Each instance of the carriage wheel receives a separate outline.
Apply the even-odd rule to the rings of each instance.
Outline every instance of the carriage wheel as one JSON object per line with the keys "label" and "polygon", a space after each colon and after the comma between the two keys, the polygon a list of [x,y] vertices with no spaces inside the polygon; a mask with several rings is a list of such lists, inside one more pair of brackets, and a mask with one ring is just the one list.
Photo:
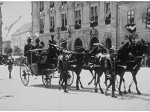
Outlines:
{"label": "carriage wheel", "polygon": [[46,69],[44,71],[43,69],[42,77],[42,81],[46,88],[50,87],[51,83],[51,78],[52,78],[49,71]]}
{"label": "carriage wheel", "polygon": [[69,73],[67,80],[67,85],[70,86],[71,86],[74,80],[74,75],[73,71],[68,71]]}
{"label": "carriage wheel", "polygon": [[26,86],[29,84],[29,74],[28,67],[25,65],[21,65],[20,68],[20,76],[21,80],[25,87]]}

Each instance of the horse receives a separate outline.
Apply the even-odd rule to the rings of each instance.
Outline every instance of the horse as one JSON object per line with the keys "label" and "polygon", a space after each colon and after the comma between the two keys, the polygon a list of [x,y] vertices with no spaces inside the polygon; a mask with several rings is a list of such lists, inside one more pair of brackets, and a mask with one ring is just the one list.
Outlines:
{"label": "horse", "polygon": [[[99,84],[99,88],[102,94],[104,94],[104,93],[101,87],[100,82],[100,77],[102,76],[103,72],[106,73],[106,67],[107,67],[105,63],[109,63],[108,62],[111,64],[113,62],[109,62],[111,61],[111,58],[109,57],[111,57],[109,52],[107,52],[107,51],[102,45],[98,44],[97,44],[95,48],[93,50],[89,51],[85,54],[84,55],[84,59],[83,57],[84,63],[82,67],[82,69],[90,70],[90,71],[94,70],[95,72],[95,73],[92,80],[90,80],[92,81],[88,83],[91,83],[94,79],[95,91],[96,92],[98,92],[97,88],[97,84]],[[115,77],[114,73],[114,69],[112,69],[112,66],[111,68],[107,68],[107,70],[110,69],[109,72],[110,70],[112,75],[113,73],[112,80],[114,80],[114,75]],[[113,97],[115,97],[114,92],[114,86],[111,87],[113,87],[112,96]],[[90,65],[88,66],[83,66],[85,65]],[[83,49],[83,51],[87,51],[85,50]]]}
{"label": "horse", "polygon": [[[125,94],[127,93],[125,87],[125,81],[123,77],[126,71],[131,72],[133,79],[132,83],[129,86],[128,92],[131,93],[131,89],[130,89],[133,82],[133,81],[135,82],[137,94],[140,95],[141,93],[138,88],[137,83],[136,76],[141,66],[141,63],[143,59],[143,54],[146,54],[147,52],[147,45],[144,40],[140,40],[142,41],[138,41],[134,46],[133,44],[129,44],[129,42],[127,42],[118,49],[116,53],[117,56],[116,57],[115,69],[116,75],[119,75],[120,77],[120,81],[118,91],[119,91],[119,95],[122,95],[121,86],[122,82],[124,82],[124,90],[125,88],[124,92]],[[106,88],[108,89],[110,85]]]}

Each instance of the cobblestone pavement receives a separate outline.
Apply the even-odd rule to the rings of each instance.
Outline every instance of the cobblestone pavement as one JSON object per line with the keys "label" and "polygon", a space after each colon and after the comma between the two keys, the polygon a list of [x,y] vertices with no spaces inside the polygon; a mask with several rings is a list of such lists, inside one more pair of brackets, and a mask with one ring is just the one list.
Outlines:
{"label": "cobblestone pavement", "polygon": [[[133,83],[132,89],[132,93],[121,96],[120,97],[116,91],[116,95],[119,97],[117,98],[111,98],[110,93],[107,97],[99,92],[97,93],[94,92],[94,84],[88,85],[88,83],[91,79],[92,78],[91,74],[87,71],[83,70],[81,74],[81,80],[83,84],[84,88],[79,91],[75,91],[75,79],[73,84],[69,89],[69,93],[65,93],[61,90],[60,92],[58,89],[58,79],[53,79],[52,82],[52,86],[46,89],[42,83],[42,79],[41,76],[37,77],[31,76],[29,85],[26,87],[23,85],[20,79],[19,72],[19,67],[14,67],[12,74],[12,79],[8,79],[8,73],[7,66],[4,66],[0,65],[0,110],[6,111],[7,110],[19,111],[30,110],[38,111],[39,110],[46,111],[53,110],[67,110],[72,111],[81,110],[91,111],[91,110],[95,111],[100,110],[98,111],[103,111],[107,110],[108,111],[112,110],[119,111],[123,110],[126,111],[128,110],[133,111],[139,110],[142,111],[146,110],[150,110],[150,68],[141,68],[137,76],[138,84],[139,88],[142,93],[142,95],[136,95],[135,86]],[[132,81],[131,74],[127,72],[125,75],[125,81],[126,79],[127,88],[131,81]],[[104,76],[102,76],[101,81],[102,88],[105,89],[104,82]]]}

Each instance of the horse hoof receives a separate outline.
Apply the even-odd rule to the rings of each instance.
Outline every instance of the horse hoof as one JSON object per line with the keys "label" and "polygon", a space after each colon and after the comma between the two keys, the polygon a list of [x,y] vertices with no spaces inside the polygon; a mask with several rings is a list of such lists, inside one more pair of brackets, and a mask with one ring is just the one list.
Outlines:
{"label": "horse hoof", "polygon": [[141,95],[141,92],[139,91],[136,93],[139,95]]}
{"label": "horse hoof", "polygon": [[83,88],[83,86],[80,87]]}
{"label": "horse hoof", "polygon": [[65,89],[64,93],[68,93],[67,89],[66,91]]}
{"label": "horse hoof", "polygon": [[124,90],[124,94],[127,94],[126,90],[125,92]]}
{"label": "horse hoof", "polygon": [[98,92],[97,88],[96,90],[95,88],[95,92]]}
{"label": "horse hoof", "polygon": [[117,96],[113,95],[112,94],[112,98],[117,98]]}
{"label": "horse hoof", "polygon": [[104,94],[103,90],[102,92],[101,90],[101,94]]}
{"label": "horse hoof", "polygon": [[131,91],[132,90],[128,89],[128,93],[131,93]]}
{"label": "horse hoof", "polygon": [[77,90],[80,90],[79,87],[76,87]]}
{"label": "horse hoof", "polygon": [[122,95],[122,92],[119,92],[119,95]]}

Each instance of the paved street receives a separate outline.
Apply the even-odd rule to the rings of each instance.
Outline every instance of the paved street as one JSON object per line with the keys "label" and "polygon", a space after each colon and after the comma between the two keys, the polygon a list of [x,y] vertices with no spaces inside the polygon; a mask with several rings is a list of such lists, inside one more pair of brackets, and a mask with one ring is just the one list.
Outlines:
{"label": "paved street", "polygon": [[[58,79],[53,79],[52,82],[52,86],[49,88],[45,88],[43,84],[42,85],[42,80],[41,76],[37,77],[37,79],[33,76],[30,77],[30,81],[28,86],[26,87],[23,85],[20,79],[19,72],[19,67],[14,67],[12,74],[13,79],[8,79],[8,75],[7,66],[4,66],[0,65],[0,110],[6,111],[7,110],[19,111],[30,110],[34,110],[36,111],[40,110],[44,111],[47,110],[47,111],[52,110],[67,110],[71,111],[82,110],[91,111],[91,110],[95,111],[99,110],[104,111],[104,110],[111,111],[109,110],[122,111],[120,110],[128,111],[126,110],[134,111],[138,110],[142,111],[146,110],[150,110],[150,68],[141,68],[137,76],[138,84],[139,88],[142,93],[142,95],[136,95],[135,86],[133,83],[132,90],[132,94],[129,94],[121,96],[120,97],[116,91],[116,95],[119,97],[117,98],[111,98],[110,93],[108,97],[104,95],[99,92],[97,93],[94,92],[94,87],[93,82],[89,87],[88,83],[91,79],[92,78],[89,72],[84,70],[82,71],[81,76],[81,80],[83,84],[84,88],[79,91],[75,91],[75,79],[73,84],[69,89],[69,93],[64,93],[63,90],[59,91],[58,88]],[[125,78],[127,86],[128,86],[131,81],[132,81],[131,74],[127,72],[125,75]],[[104,76],[102,76],[101,80],[101,84],[103,89],[105,88],[104,83]]]}

